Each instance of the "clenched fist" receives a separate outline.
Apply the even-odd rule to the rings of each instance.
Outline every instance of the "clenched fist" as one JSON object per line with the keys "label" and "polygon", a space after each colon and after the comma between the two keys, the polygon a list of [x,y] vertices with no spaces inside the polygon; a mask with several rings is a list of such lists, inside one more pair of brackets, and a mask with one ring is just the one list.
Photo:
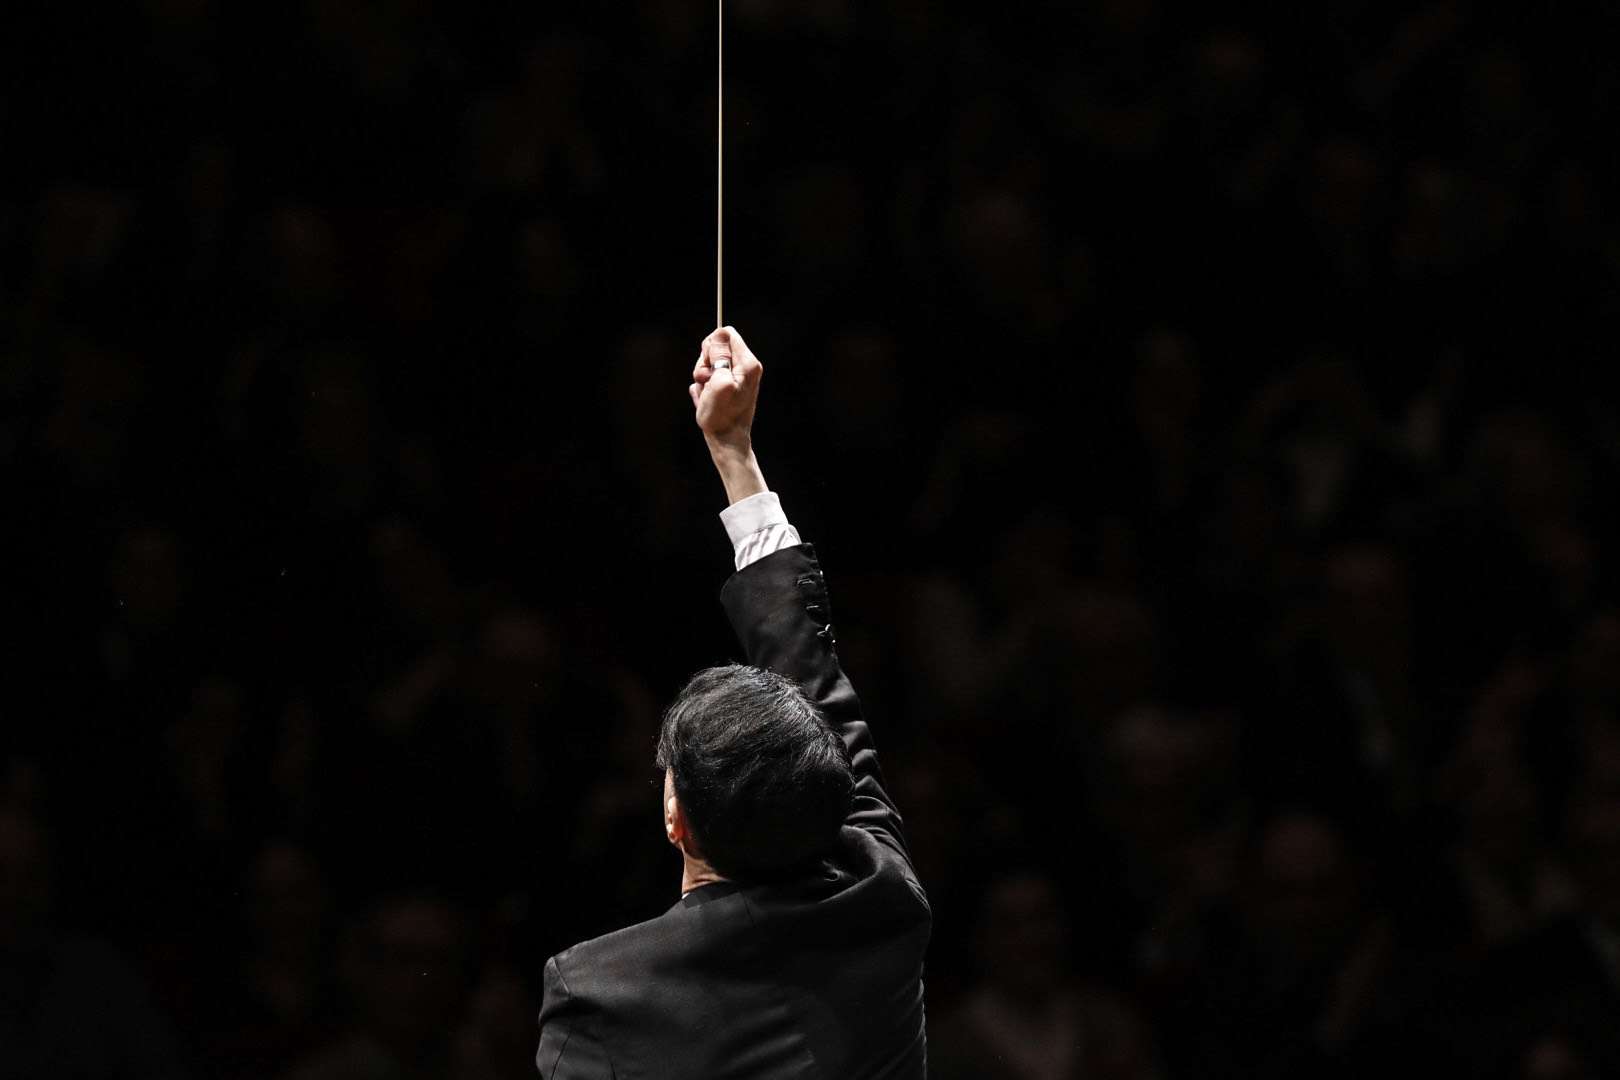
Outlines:
{"label": "clenched fist", "polygon": [[746,449],[750,445],[752,424],[763,367],[738,332],[731,326],[713,332],[703,340],[699,359],[693,371],[689,393],[694,404],[697,424],[711,445],[734,450]]}
{"label": "clenched fist", "polygon": [[752,450],[751,431],[763,366],[733,327],[723,327],[704,339],[689,389],[698,426],[704,434],[713,461],[732,504],[768,490]]}

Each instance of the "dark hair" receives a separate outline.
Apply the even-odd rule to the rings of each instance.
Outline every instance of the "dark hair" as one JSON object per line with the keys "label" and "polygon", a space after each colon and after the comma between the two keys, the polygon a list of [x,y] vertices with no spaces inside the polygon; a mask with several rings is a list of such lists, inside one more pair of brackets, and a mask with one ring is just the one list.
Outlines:
{"label": "dark hair", "polygon": [[848,811],[853,785],[849,754],[841,738],[794,682],[772,672],[743,664],[701,670],[690,679],[664,714],[658,745],[656,765],[673,773],[673,782],[699,854],[719,873],[736,880],[757,880],[790,876],[830,848]]}

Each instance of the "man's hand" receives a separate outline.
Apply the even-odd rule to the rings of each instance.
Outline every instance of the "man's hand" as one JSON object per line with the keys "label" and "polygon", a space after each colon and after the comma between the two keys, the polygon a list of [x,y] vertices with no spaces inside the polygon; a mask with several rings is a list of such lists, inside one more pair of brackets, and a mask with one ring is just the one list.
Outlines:
{"label": "man's hand", "polygon": [[767,489],[752,452],[751,431],[763,366],[734,328],[724,327],[704,338],[699,356],[688,391],[694,405],[697,424],[702,431],[732,504]]}
{"label": "man's hand", "polygon": [[710,443],[736,448],[750,445],[751,428],[763,367],[734,328],[726,327],[712,333],[703,340],[699,359],[693,373],[689,393],[695,405],[697,423]]}

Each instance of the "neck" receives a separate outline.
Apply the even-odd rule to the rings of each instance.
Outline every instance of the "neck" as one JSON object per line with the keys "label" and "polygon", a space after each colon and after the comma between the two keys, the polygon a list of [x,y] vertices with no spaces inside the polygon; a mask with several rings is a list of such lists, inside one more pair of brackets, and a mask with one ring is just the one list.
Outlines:
{"label": "neck", "polygon": [[683,897],[695,889],[702,886],[729,880],[716,872],[704,861],[686,854],[684,862],[681,892]]}

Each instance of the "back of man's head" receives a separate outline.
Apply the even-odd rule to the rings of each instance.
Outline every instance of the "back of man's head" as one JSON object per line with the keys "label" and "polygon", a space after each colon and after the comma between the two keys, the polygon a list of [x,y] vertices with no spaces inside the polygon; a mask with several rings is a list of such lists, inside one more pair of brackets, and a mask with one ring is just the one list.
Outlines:
{"label": "back of man's head", "polygon": [[762,880],[791,875],[831,848],[850,805],[853,779],[846,745],[815,706],[793,682],[768,670],[742,665],[709,668],[694,675],[664,714],[656,764],[672,773],[674,787],[700,855],[718,873],[737,881]]}

